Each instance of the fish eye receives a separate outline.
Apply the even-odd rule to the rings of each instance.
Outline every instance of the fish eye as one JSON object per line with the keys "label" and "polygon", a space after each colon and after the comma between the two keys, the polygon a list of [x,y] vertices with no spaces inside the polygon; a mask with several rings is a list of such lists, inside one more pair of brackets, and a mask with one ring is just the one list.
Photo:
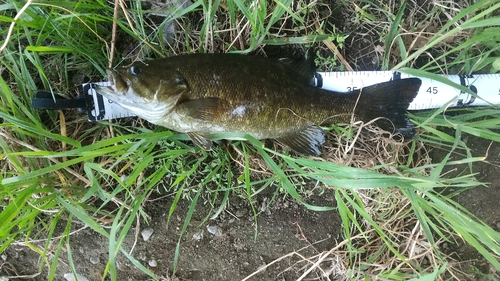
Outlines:
{"label": "fish eye", "polygon": [[141,69],[140,68],[135,66],[131,66],[129,69],[129,73],[133,75],[133,76],[137,76],[141,71]]}

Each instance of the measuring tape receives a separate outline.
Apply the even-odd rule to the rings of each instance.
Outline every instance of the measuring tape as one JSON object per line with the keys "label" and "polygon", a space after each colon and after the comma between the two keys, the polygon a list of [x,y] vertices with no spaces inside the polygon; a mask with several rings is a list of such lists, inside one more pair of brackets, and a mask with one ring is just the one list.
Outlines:
{"label": "measuring tape", "polygon": [[[445,105],[452,107],[500,105],[500,74],[481,74],[479,75],[439,75],[457,84],[468,88],[477,95],[477,97],[466,92],[438,81],[426,78],[418,77],[422,82],[419,92],[410,105],[408,110],[422,110],[439,108]],[[371,85],[392,80],[408,78],[415,76],[389,71],[361,71],[359,72],[319,72],[323,80],[322,88],[330,91],[345,92]]]}
{"label": "measuring tape", "polygon": [[[435,80],[419,77],[422,82],[419,92],[408,108],[410,110],[422,110],[438,108],[447,105],[451,107],[478,106],[500,105],[500,74],[481,74],[479,75],[440,75],[453,82],[466,87],[477,95],[472,95],[466,92]],[[316,76],[317,82],[323,89],[338,92],[347,92],[375,84],[397,79],[409,78],[414,76],[391,71],[362,71],[358,72],[320,72]],[[93,84],[98,84],[104,86],[109,85],[109,82],[100,82],[96,83],[83,85],[84,93],[93,100],[93,107],[88,108],[88,117],[90,121],[114,119],[135,116],[135,115],[97,93],[93,88]]]}

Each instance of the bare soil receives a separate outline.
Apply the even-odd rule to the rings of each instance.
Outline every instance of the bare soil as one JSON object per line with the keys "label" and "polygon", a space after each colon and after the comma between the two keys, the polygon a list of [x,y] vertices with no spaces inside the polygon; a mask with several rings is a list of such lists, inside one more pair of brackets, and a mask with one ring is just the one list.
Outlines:
{"label": "bare soil", "polygon": [[[211,210],[209,206],[201,204],[197,206],[186,233],[182,237],[179,261],[175,280],[241,280],[277,259],[292,254],[273,264],[247,280],[296,280],[302,273],[300,267],[305,264],[301,256],[310,257],[334,247],[338,238],[340,224],[338,216],[335,212],[313,212],[289,198],[277,198],[269,207],[265,208],[271,198],[272,194],[263,194],[254,202],[260,202],[260,206],[256,206],[262,213],[255,219],[252,209],[247,200],[236,197],[230,199],[230,205],[215,219],[202,223]],[[174,220],[167,226],[167,217],[172,198],[167,197],[147,202],[145,211],[151,218],[148,225],[143,222],[127,236],[124,247],[133,256],[158,276],[168,280],[172,277],[173,259],[180,233],[189,205],[188,201],[181,201],[174,214]],[[91,280],[101,280],[108,258],[107,239],[87,228],[78,230],[71,236],[70,245],[77,272]],[[11,266],[3,266],[2,274],[17,275],[31,275],[38,272],[43,263],[35,252],[24,246],[11,246],[6,252],[6,260]],[[119,273],[118,280],[151,280],[122,255],[118,262]],[[333,206],[334,196],[329,192],[306,199],[309,204]],[[63,253],[59,259],[56,280],[64,280],[63,275],[70,272],[67,255]],[[152,230],[152,236],[145,242],[141,234],[144,229]],[[46,280],[46,268],[42,268],[42,273],[30,280]],[[36,246],[43,247],[43,242]]]}
{"label": "bare soil", "polygon": [[[458,189],[444,191],[452,193],[459,192],[453,199],[468,210],[480,220],[484,222],[497,231],[500,231],[500,157],[500,144],[472,136],[464,136],[463,140],[470,149],[473,157],[486,157],[484,162],[473,163],[473,171],[476,175],[477,180],[486,184],[486,186],[479,186],[463,191]],[[462,280],[499,280],[500,276],[484,258],[474,249],[458,239],[457,244],[447,244],[448,248],[444,251],[449,253],[451,258],[456,259],[460,268],[465,272],[471,273],[470,275],[462,277]],[[458,176],[469,171],[468,165],[459,165],[450,168],[446,177],[451,177]],[[438,149],[433,149],[433,158],[438,161],[449,152]],[[463,156],[455,155],[453,159],[459,159]]]}
{"label": "bare soil", "polygon": [[[303,266],[309,262],[304,260],[331,249],[341,240],[339,236],[341,225],[338,215],[335,211],[323,212],[310,211],[292,199],[285,196],[276,198],[270,205],[273,190],[258,194],[254,206],[259,214],[256,219],[248,200],[232,195],[226,208],[217,218],[206,220],[206,215],[212,215],[214,211],[208,204],[198,204],[186,232],[182,237],[177,272],[172,277],[173,261],[177,243],[190,202],[182,199],[173,215],[174,219],[167,226],[167,215],[173,198],[156,193],[144,204],[146,213],[150,218],[148,225],[142,220],[128,235],[123,245],[126,250],[142,264],[163,280],[295,280],[303,274]],[[466,141],[475,156],[487,156],[486,161],[473,166],[479,180],[489,183],[488,187],[477,187],[460,193],[455,199],[480,219],[500,231],[500,182],[497,176],[500,172],[499,157],[500,145],[469,136]],[[101,280],[108,258],[108,242],[104,237],[76,223],[69,244],[77,273],[91,280]],[[47,268],[37,253],[28,247],[14,244],[4,254],[0,275],[29,277],[9,280],[47,280]],[[459,280],[498,280],[494,269],[475,250],[459,241],[457,244],[446,243],[446,250],[464,272]],[[121,254],[118,260],[118,280],[152,280],[132,264]],[[306,198],[307,203],[322,206],[335,206],[332,190]],[[70,272],[67,247],[65,252],[61,254],[56,271],[57,280],[67,280],[62,276]],[[323,269],[333,281],[338,261],[333,261]],[[433,153],[437,162],[447,152],[434,147]],[[469,167],[454,167],[449,176],[458,175]],[[152,230],[151,236],[146,242],[141,234],[145,229]],[[308,275],[309,278],[318,278],[321,272],[315,271]],[[43,250],[45,241],[41,241],[34,245]]]}

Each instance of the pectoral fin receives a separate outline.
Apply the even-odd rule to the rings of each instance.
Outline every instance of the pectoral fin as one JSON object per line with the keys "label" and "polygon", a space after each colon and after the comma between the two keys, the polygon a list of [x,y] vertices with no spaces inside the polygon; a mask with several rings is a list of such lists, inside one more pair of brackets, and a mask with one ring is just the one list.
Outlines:
{"label": "pectoral fin", "polygon": [[319,127],[315,125],[311,125],[302,130],[291,133],[277,140],[286,145],[295,151],[307,155],[317,155],[321,154],[319,147],[324,143],[325,139],[325,132]]}
{"label": "pectoral fin", "polygon": [[209,98],[204,98],[189,100],[183,102],[179,104],[176,110],[178,113],[196,119],[204,121],[212,121],[223,113],[227,108],[227,102],[223,99],[212,97],[207,97]]}
{"label": "pectoral fin", "polygon": [[210,139],[210,135],[208,134],[196,132],[188,132],[187,134],[194,143],[203,149],[208,151],[212,149],[212,142]]}

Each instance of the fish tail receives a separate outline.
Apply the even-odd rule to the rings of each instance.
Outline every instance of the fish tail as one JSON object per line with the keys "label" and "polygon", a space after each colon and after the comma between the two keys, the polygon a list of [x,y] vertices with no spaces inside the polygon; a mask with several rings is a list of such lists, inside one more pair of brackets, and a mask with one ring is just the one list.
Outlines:
{"label": "fish tail", "polygon": [[410,78],[406,79],[400,79],[382,83],[362,88],[358,93],[360,95],[357,104],[355,114],[360,117],[365,122],[376,119],[375,124],[382,129],[391,132],[401,133],[405,139],[412,139],[415,135],[415,130],[413,125],[406,116],[407,110],[410,104],[418,93],[421,84],[421,80],[417,78]]}

